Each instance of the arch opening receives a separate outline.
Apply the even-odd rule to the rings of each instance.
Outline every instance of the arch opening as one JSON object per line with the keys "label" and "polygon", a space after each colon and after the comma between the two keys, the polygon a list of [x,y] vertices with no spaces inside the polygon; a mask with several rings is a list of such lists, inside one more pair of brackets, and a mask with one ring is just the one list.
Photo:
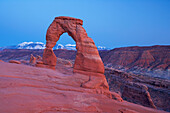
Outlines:
{"label": "arch opening", "polygon": [[[76,47],[76,42],[73,40],[71,36],[69,36],[67,32],[66,32],[62,34],[56,44],[56,45],[61,44],[61,47],[63,44],[63,48],[61,49],[75,50],[76,50],[75,45]],[[54,48],[55,50],[55,47]]]}
{"label": "arch opening", "polygon": [[76,48],[77,50],[76,57],[73,69],[74,72],[91,72],[104,74],[104,66],[102,61],[100,57],[96,46],[95,45],[93,40],[89,37],[88,36],[85,30],[82,26],[83,25],[83,21],[82,20],[70,17],[56,17],[52,23],[49,27],[47,31],[46,38],[46,47],[43,54],[43,64],[47,66],[49,68],[55,68],[57,60],[52,48],[53,48],[61,37],[60,36],[64,33],[68,33],[68,34],[76,43]]}

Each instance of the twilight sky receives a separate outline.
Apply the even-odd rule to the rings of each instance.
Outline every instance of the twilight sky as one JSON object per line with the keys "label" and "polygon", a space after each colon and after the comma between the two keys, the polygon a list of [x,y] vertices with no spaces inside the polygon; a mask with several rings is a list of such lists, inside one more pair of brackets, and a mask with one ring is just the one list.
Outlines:
{"label": "twilight sky", "polygon": [[[46,31],[48,27],[56,16],[67,16],[79,18],[84,21],[83,26],[88,34],[94,41],[96,45],[106,46],[110,48],[132,46],[139,46],[162,45],[170,45],[170,0],[26,0],[0,0],[0,46],[4,46],[15,45],[22,42],[27,41],[40,41],[45,43],[45,39]],[[66,34],[62,34],[58,43],[64,44],[70,43],[74,43],[71,37]]]}

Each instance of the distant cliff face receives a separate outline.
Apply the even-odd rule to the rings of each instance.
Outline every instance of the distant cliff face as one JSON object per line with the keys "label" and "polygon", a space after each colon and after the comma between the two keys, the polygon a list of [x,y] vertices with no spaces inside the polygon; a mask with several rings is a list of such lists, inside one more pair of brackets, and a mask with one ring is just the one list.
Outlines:
{"label": "distant cliff face", "polygon": [[170,94],[169,92],[170,80],[156,78],[152,77],[137,75],[114,69],[105,68],[105,75],[107,79],[109,86],[110,91],[116,92],[120,94],[124,101],[125,100],[145,106],[153,108],[161,109],[166,111],[170,111]]}
{"label": "distant cliff face", "polygon": [[[108,51],[101,51],[100,54],[104,63],[106,67],[110,67],[126,71],[130,71],[135,73],[136,74],[140,74],[144,72],[148,75],[157,77],[168,78],[170,79],[170,78],[168,75],[168,70],[170,67],[170,46],[157,46],[143,47],[139,47],[135,46],[133,47],[128,47],[118,48]],[[154,75],[157,73],[159,75]]]}
{"label": "distant cliff face", "polygon": [[117,48],[109,51],[101,52],[101,56],[103,60],[106,65],[110,63],[114,66],[118,65],[123,66],[129,68],[135,67],[135,66],[152,69],[160,69],[167,70],[169,65],[170,65],[170,46],[151,46],[149,47],[129,47]]}

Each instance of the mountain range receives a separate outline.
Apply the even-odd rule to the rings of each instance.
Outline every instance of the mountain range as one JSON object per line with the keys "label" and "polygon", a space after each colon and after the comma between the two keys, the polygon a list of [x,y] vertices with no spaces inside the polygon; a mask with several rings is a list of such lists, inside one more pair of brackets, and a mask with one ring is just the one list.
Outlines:
{"label": "mountain range", "polygon": [[[45,49],[45,44],[41,42],[23,42],[17,45],[11,46],[0,47],[0,50],[7,49]],[[56,44],[53,49],[55,50],[58,49],[63,49],[72,50],[76,50],[76,44],[68,44],[64,45],[60,44]],[[97,49],[100,50],[108,50],[110,49],[103,46],[97,46]]]}

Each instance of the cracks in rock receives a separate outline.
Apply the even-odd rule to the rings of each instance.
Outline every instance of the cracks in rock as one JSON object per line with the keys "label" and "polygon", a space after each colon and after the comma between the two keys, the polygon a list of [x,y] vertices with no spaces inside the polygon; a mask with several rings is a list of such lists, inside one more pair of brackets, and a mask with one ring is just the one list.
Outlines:
{"label": "cracks in rock", "polygon": [[88,81],[84,81],[86,82],[81,83],[80,87],[83,87],[83,85],[91,81],[91,77],[90,75]]}

